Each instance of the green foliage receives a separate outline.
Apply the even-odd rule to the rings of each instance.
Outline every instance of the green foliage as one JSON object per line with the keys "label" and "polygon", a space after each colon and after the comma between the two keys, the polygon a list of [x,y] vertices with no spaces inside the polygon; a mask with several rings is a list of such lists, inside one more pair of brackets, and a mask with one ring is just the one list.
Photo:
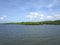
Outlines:
{"label": "green foliage", "polygon": [[56,20],[54,21],[50,21],[38,22],[17,22],[5,23],[8,24],[18,24],[29,25],[38,25],[47,24],[54,25],[52,24],[56,25],[60,25],[60,20]]}

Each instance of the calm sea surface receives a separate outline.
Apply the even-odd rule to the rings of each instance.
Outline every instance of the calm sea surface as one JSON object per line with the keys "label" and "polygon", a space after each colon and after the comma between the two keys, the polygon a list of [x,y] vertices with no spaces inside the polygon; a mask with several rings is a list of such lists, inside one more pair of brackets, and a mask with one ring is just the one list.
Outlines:
{"label": "calm sea surface", "polygon": [[10,24],[9,25],[5,24],[0,24],[0,45],[60,45],[60,25],[18,25],[12,24],[14,25]]}

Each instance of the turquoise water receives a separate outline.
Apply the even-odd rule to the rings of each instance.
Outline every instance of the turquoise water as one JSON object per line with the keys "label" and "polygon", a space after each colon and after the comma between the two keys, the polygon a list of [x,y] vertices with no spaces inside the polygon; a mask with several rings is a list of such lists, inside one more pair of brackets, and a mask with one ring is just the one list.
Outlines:
{"label": "turquoise water", "polygon": [[0,45],[60,45],[60,25],[18,25],[12,24],[14,25],[10,24],[8,25],[4,24],[0,24]]}

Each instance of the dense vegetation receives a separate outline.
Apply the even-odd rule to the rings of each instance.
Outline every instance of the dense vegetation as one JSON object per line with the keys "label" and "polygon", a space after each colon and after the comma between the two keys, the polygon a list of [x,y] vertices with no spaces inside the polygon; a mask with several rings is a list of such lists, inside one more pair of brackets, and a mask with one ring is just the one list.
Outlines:
{"label": "dense vegetation", "polygon": [[56,25],[60,25],[60,20],[56,20],[54,21],[49,21],[37,22],[17,22],[5,23],[6,24],[18,24],[29,25],[38,25],[47,24],[54,25],[52,24]]}

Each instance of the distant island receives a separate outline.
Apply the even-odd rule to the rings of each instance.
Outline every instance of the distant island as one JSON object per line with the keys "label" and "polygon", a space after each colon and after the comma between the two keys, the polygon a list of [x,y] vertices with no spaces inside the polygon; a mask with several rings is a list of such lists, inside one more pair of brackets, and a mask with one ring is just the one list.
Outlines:
{"label": "distant island", "polygon": [[36,22],[14,22],[4,23],[7,24],[17,24],[28,25],[41,25],[45,24],[54,25],[60,25],[60,20],[55,20],[53,21],[48,21]]}

